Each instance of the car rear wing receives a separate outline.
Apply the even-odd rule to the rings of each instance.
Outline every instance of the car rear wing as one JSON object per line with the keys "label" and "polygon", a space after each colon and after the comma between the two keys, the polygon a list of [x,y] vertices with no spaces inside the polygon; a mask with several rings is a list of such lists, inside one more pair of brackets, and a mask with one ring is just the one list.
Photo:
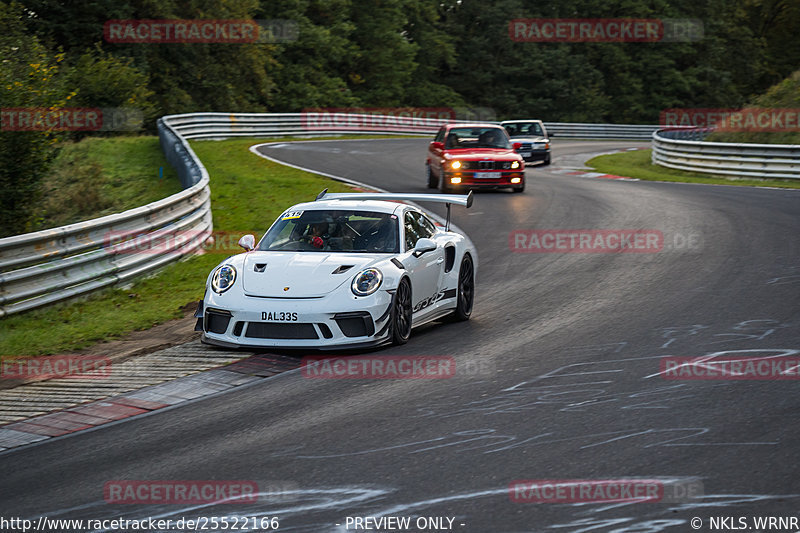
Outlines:
{"label": "car rear wing", "polygon": [[465,195],[410,193],[375,193],[371,192],[361,193],[328,193],[326,188],[316,197],[316,201],[325,200],[374,200],[397,201],[414,201],[446,203],[447,213],[445,231],[449,231],[450,223],[450,208],[451,204],[463,205],[467,208],[471,207],[473,200],[473,195],[472,191]]}

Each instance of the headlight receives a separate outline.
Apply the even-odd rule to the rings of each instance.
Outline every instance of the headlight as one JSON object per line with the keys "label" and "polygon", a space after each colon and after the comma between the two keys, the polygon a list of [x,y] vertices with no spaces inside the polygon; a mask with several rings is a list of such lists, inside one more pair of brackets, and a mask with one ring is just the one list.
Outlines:
{"label": "headlight", "polygon": [[216,270],[213,275],[211,281],[211,286],[214,291],[221,294],[229,289],[234,283],[236,279],[236,271],[234,267],[230,265],[223,265]]}
{"label": "headlight", "polygon": [[520,167],[520,165],[518,161],[513,161],[511,164],[511,168],[514,169],[516,169]]}
{"label": "headlight", "polygon": [[353,280],[351,287],[353,293],[358,296],[367,296],[372,294],[378,290],[382,282],[382,272],[374,268],[369,268],[359,273]]}
{"label": "headlight", "polygon": [[462,165],[461,161],[456,160],[451,162],[451,168],[454,169],[460,169]]}

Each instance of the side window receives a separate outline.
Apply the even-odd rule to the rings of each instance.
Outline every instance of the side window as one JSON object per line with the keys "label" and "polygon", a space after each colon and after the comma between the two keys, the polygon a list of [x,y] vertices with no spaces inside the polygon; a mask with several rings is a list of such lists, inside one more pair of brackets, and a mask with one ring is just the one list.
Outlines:
{"label": "side window", "polygon": [[434,139],[435,142],[444,142],[445,132],[445,128],[440,128],[435,138]]}
{"label": "side window", "polygon": [[436,228],[434,224],[430,220],[427,216],[419,214],[419,220],[425,234],[421,237],[430,238],[434,236],[436,232]]}
{"label": "side window", "polygon": [[405,215],[405,219],[404,223],[405,229],[405,242],[407,251],[413,249],[420,237],[417,224],[413,212],[408,211]]}
{"label": "side window", "polygon": [[407,211],[405,215],[405,239],[407,251],[413,249],[417,242],[421,238],[430,238],[435,234],[436,230],[435,225],[423,215],[414,211]]}

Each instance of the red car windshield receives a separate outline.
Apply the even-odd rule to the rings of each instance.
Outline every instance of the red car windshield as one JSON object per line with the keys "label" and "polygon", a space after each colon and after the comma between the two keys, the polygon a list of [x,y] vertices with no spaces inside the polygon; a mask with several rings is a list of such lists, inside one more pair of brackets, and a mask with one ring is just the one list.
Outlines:
{"label": "red car windshield", "polygon": [[501,127],[464,127],[462,128],[454,128],[449,131],[445,143],[445,149],[453,149],[466,148],[464,149],[479,148],[511,149],[507,135]]}

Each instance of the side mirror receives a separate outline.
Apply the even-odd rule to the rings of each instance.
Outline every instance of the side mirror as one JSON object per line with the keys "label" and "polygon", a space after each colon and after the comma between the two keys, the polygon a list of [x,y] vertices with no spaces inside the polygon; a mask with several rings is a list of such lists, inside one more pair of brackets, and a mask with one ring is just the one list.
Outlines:
{"label": "side mirror", "polygon": [[428,238],[420,238],[415,245],[413,254],[415,257],[419,257],[424,254],[435,250],[437,246],[435,242]]}
{"label": "side mirror", "polygon": [[241,237],[238,242],[239,246],[243,248],[244,250],[249,252],[253,250],[255,246],[255,238],[253,234],[249,234]]}
{"label": "side mirror", "polygon": [[545,134],[545,137],[550,138],[555,137],[555,134],[551,133],[547,134]]}
{"label": "side mirror", "polygon": [[517,151],[521,148],[521,143],[516,142],[514,143],[513,144],[513,148],[516,152]]}
{"label": "side mirror", "polygon": [[444,145],[442,142],[432,141],[430,144],[430,148],[436,150],[442,150],[444,149]]}

